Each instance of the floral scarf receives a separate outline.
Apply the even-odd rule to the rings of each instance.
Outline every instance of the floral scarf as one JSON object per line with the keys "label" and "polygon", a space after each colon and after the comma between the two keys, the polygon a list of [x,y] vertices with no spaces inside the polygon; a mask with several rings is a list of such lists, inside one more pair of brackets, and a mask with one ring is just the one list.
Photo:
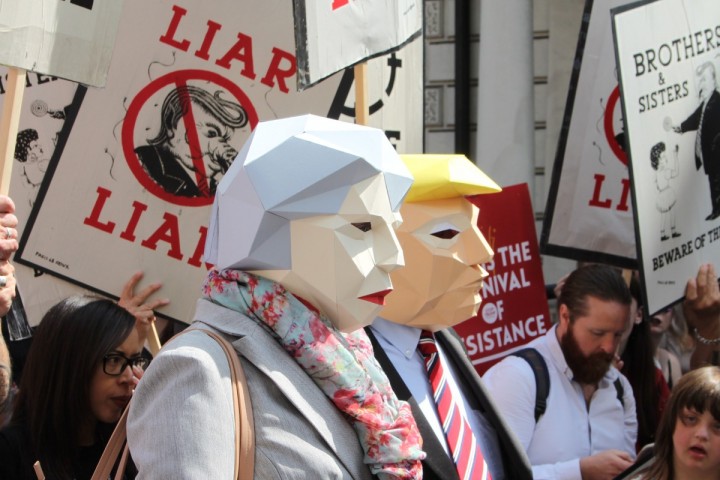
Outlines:
{"label": "floral scarf", "polygon": [[425,456],[420,435],[409,405],[396,397],[383,370],[374,358],[372,346],[363,329],[350,333],[340,333],[325,316],[314,311],[276,282],[238,270],[210,270],[203,287],[204,297],[213,302],[239,312],[265,326],[351,423],[365,452],[364,463],[368,464],[371,473],[382,479],[422,479],[421,461]]}

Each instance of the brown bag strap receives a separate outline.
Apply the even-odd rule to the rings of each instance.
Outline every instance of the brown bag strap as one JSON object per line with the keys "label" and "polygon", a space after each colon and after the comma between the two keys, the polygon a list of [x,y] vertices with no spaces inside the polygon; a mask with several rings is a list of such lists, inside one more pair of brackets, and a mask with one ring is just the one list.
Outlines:
{"label": "brown bag strap", "polygon": [[120,453],[123,452],[122,458],[117,470],[115,478],[117,480],[122,479],[125,469],[127,458],[128,447],[126,441],[126,425],[129,408],[129,403],[122,414],[105,448],[91,479],[92,480],[107,480],[110,476],[111,472]]}
{"label": "brown bag strap", "polygon": [[[232,385],[235,426],[235,437],[236,449],[234,471],[234,479],[243,480],[252,480],[254,473],[254,457],[255,447],[254,424],[252,413],[252,406],[245,375],[237,354],[232,345],[220,335],[212,331],[203,329],[191,329],[178,334],[174,338],[188,331],[201,331],[217,341],[223,349],[229,363]],[[118,457],[122,450],[122,456],[116,473],[115,480],[119,480],[123,477],[129,453],[126,441],[127,434],[126,427],[129,403],[116,426],[100,459],[91,480],[107,480]]]}
{"label": "brown bag strap", "polygon": [[254,472],[254,454],[255,450],[254,423],[252,413],[252,407],[244,371],[234,348],[227,340],[211,330],[201,330],[217,341],[223,349],[227,357],[231,372],[235,421],[236,455],[234,478],[242,480],[252,480]]}

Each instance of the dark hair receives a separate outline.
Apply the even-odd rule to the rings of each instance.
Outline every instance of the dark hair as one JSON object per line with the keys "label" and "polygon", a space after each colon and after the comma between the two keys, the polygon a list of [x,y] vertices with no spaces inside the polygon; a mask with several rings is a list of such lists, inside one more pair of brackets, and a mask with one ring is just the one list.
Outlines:
{"label": "dark hair", "polygon": [[[621,355],[623,363],[622,373],[626,376],[632,388],[635,399],[638,424],[637,445],[640,447],[653,442],[659,419],[658,417],[660,397],[656,382],[657,376],[653,353],[649,322],[644,317],[641,322],[637,324],[633,323],[631,332],[627,339],[625,348]],[[638,278],[633,275],[630,282],[629,289],[632,296],[636,301],[639,309],[643,306]]]}
{"label": "dark hair", "polygon": [[693,370],[683,375],[673,389],[668,404],[658,426],[654,451],[655,461],[643,478],[649,479],[672,480],[674,471],[673,460],[673,436],[677,420],[682,412],[683,408],[691,408],[701,414],[708,410],[716,421],[720,421],[720,369],[716,366],[708,366]]}
{"label": "dark hair", "polygon": [[609,266],[597,264],[587,264],[579,267],[568,275],[563,286],[557,301],[558,307],[564,304],[569,310],[571,321],[576,317],[585,315],[587,311],[587,297],[591,296],[604,301],[613,301],[625,305],[631,305],[631,296],[628,288],[618,269]]}
{"label": "dark hair", "polygon": [[656,144],[651,148],[650,155],[651,165],[654,170],[657,170],[659,164],[659,160],[661,155],[666,149],[664,142],[660,142]]}
{"label": "dark hair", "polygon": [[210,114],[225,125],[234,128],[242,128],[249,122],[245,109],[235,102],[221,99],[221,91],[216,91],[213,95],[201,88],[189,85],[173,89],[164,99],[161,109],[161,123],[159,133],[153,139],[148,139],[148,144],[157,145],[172,139],[180,119],[188,112],[191,102],[197,104],[201,109]]}
{"label": "dark hair", "polygon": [[135,319],[131,314],[111,300],[89,296],[73,296],[60,302],[48,310],[34,334],[21,381],[12,421],[26,427],[32,447],[48,478],[72,478],[71,460],[79,447],[79,433],[81,425],[91,413],[89,397],[91,381],[104,356],[123,342],[131,333],[135,325]]}
{"label": "dark hair", "polygon": [[23,163],[27,161],[27,150],[29,147],[31,142],[39,140],[39,136],[37,131],[33,129],[24,129],[17,134],[16,141],[16,145],[14,154],[14,158],[20,162]]}

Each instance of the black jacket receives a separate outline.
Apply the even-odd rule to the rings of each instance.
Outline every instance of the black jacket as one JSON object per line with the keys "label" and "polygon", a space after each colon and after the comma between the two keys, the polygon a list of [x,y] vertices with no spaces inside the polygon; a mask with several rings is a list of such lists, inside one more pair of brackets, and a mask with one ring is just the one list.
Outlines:
{"label": "black jacket", "polygon": [[[460,340],[452,329],[445,329],[435,333],[436,340],[441,346],[458,377],[458,381],[468,402],[473,410],[480,411],[495,430],[499,439],[506,479],[514,480],[532,480],[532,472],[530,464],[520,444],[510,432],[493,403],[477,372],[471,363]],[[458,476],[454,463],[438,440],[432,428],[427,422],[417,403],[369,327],[365,329],[372,343],[376,358],[387,375],[394,390],[399,399],[407,401],[411,406],[413,414],[423,439],[423,449],[427,455],[423,463],[423,479],[428,480],[457,480]]]}

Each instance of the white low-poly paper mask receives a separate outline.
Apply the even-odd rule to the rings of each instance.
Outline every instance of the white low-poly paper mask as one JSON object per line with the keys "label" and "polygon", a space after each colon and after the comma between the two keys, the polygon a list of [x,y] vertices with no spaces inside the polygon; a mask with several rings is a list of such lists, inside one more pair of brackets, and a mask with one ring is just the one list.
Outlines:
{"label": "white low-poly paper mask", "polygon": [[501,189],[465,157],[457,155],[415,155],[402,157],[416,178],[402,210],[403,222],[396,232],[402,246],[406,266],[391,273],[394,290],[388,297],[380,316],[391,321],[434,331],[453,326],[474,316],[480,308],[482,281],[487,274],[479,265],[491,260],[494,253],[477,227],[479,209],[464,198],[464,195],[495,192]]}
{"label": "white low-poly paper mask", "polygon": [[381,130],[310,115],[260,123],[218,186],[206,246],[206,260],[220,269],[231,268],[245,270],[277,281],[328,316],[341,330],[350,331],[370,323],[379,312],[383,298],[391,286],[389,272],[402,264],[402,254],[392,228],[399,222],[398,208],[412,182],[412,177]]}
{"label": "white low-poly paper mask", "polygon": [[329,315],[340,330],[351,331],[371,323],[379,312],[392,286],[389,273],[403,264],[400,246],[393,229],[400,215],[392,211],[384,187],[381,174],[362,182],[351,189],[338,214],[315,216],[291,221],[292,253],[293,264],[291,270],[267,270],[254,273],[277,281],[294,293]]}

